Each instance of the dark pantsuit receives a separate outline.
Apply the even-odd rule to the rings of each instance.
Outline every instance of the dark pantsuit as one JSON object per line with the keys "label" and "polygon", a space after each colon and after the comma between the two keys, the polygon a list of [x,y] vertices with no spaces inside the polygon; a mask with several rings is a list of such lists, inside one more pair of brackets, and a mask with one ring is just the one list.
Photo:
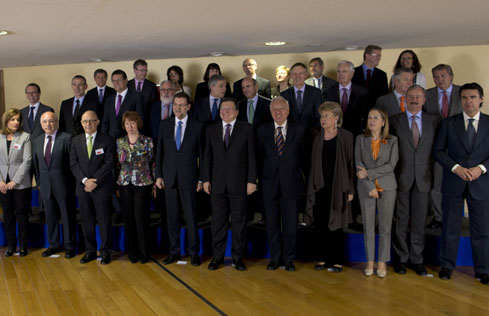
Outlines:
{"label": "dark pantsuit", "polygon": [[8,190],[6,194],[0,193],[0,200],[2,205],[4,216],[4,222],[8,243],[8,247],[15,249],[17,244],[16,229],[16,220],[19,225],[18,229],[19,233],[19,245],[21,249],[27,246],[28,213],[31,205],[31,188],[25,188],[27,189],[13,190]]}
{"label": "dark pantsuit", "polygon": [[[397,256],[397,260],[402,263],[407,263],[409,259],[412,264],[419,264],[423,263],[423,252],[425,241],[425,226],[428,207],[428,192],[420,192],[415,181],[410,191],[398,191],[397,198],[397,206],[395,214],[394,239],[394,249]],[[408,226],[410,226],[410,230],[409,237],[410,245],[407,243]],[[411,219],[411,224],[408,223]]]}
{"label": "dark pantsuit", "polygon": [[49,247],[54,248],[58,248],[60,245],[60,238],[59,225],[58,223],[60,215],[63,227],[63,240],[65,249],[70,250],[76,248],[76,203],[74,197],[68,201],[62,200],[58,202],[56,199],[52,198],[46,199],[42,199],[44,204],[46,215],[46,221],[48,232],[48,237]]}
{"label": "dark pantsuit", "polygon": [[97,249],[97,244],[95,236],[95,224],[97,220],[101,238],[100,252],[102,256],[111,254],[112,226],[111,219],[112,199],[112,195],[108,194],[105,192],[98,192],[96,191],[79,196],[79,200],[81,212],[81,221],[83,230],[87,253],[96,253]]}
{"label": "dark pantsuit", "polygon": [[152,185],[142,186],[135,186],[131,184],[123,186],[119,186],[120,198],[125,226],[125,235],[127,251],[130,258],[143,258],[147,259],[149,255],[148,235],[150,218],[150,202],[152,189]]}
{"label": "dark pantsuit", "polygon": [[[225,193],[223,194],[211,194],[212,214],[211,228],[213,239],[213,257],[217,259],[224,258],[226,248],[227,234],[229,224],[229,215],[231,216],[232,242],[232,259],[235,260],[241,259],[243,255],[246,238],[246,232],[247,202],[246,195],[234,195]],[[230,210],[230,215],[228,210]]]}

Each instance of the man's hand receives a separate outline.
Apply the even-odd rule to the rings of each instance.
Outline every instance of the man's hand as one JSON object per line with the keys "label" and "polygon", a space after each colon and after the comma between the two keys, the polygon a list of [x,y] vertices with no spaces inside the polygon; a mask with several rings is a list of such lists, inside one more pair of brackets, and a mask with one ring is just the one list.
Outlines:
{"label": "man's hand", "polygon": [[156,181],[155,185],[160,189],[164,189],[165,187],[164,183],[163,178],[157,178]]}
{"label": "man's hand", "polygon": [[469,169],[469,170],[472,175],[472,177],[471,181],[474,181],[478,179],[482,174],[482,169],[478,166],[476,166]]}
{"label": "man's hand", "polygon": [[[472,181],[473,177],[473,176],[472,172],[468,169],[461,166],[457,166],[457,167],[454,171],[454,173],[460,177],[463,181]],[[477,167],[477,169],[478,169],[480,170],[481,169]]]}
{"label": "man's hand", "polygon": [[203,188],[206,193],[210,195],[211,193],[211,183],[209,182],[204,182],[203,184]]}
{"label": "man's hand", "polygon": [[203,189],[203,185],[202,182],[198,181],[196,189],[196,192],[198,192],[202,190]]}
{"label": "man's hand", "polygon": [[249,195],[253,194],[256,190],[257,187],[256,184],[251,183],[247,183],[247,195]]}
{"label": "man's hand", "polygon": [[347,201],[350,202],[353,200],[354,195],[352,194],[348,194]]}
{"label": "man's hand", "polygon": [[90,178],[91,179],[87,179],[84,184],[85,188],[84,188],[86,192],[92,192],[97,186],[96,179]]}

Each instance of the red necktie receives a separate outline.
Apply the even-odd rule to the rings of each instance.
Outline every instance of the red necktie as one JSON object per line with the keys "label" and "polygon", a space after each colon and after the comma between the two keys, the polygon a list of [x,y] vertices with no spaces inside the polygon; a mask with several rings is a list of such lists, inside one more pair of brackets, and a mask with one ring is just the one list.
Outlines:
{"label": "red necktie", "polygon": [[412,117],[411,115],[412,123],[412,127],[411,125],[413,138],[414,147],[417,148],[419,141],[420,135],[418,126],[416,122],[416,120],[417,116],[413,115]]}
{"label": "red necktie", "polygon": [[372,77],[372,71],[371,69],[367,69],[367,74],[365,82],[366,87],[369,88]]}

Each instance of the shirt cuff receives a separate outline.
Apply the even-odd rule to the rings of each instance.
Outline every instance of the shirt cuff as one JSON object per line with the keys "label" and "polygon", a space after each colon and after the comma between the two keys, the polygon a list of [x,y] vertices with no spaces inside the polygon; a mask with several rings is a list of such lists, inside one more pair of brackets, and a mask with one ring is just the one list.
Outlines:
{"label": "shirt cuff", "polygon": [[87,179],[88,181],[88,178],[86,177],[84,178],[83,178],[81,182],[82,182],[83,185]]}
{"label": "shirt cuff", "polygon": [[487,170],[483,164],[479,164],[478,167],[482,170],[482,174],[484,174],[488,171]]}
{"label": "shirt cuff", "polygon": [[460,166],[459,164],[455,164],[451,169],[451,172],[454,173],[455,173],[455,169]]}

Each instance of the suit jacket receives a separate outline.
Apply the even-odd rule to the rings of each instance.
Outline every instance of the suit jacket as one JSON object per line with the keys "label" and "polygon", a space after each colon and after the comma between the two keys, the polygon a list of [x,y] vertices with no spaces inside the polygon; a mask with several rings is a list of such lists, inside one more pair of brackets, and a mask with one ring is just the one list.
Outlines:
{"label": "suit jacket", "polygon": [[282,92],[281,91],[281,96],[285,98],[288,101],[290,109],[289,119],[293,119],[294,121],[298,122],[307,127],[319,126],[319,115],[318,110],[319,106],[322,102],[321,90],[317,88],[306,85],[303,96],[302,109],[300,113],[297,107],[295,91],[293,86]]}
{"label": "suit jacket", "polygon": [[[149,115],[149,119],[151,131],[151,134],[149,135],[153,140],[155,146],[157,146],[159,134],[160,125],[162,121],[161,118],[161,112],[162,102],[160,101],[155,101],[151,106]],[[174,116],[173,111],[169,112],[169,117],[174,117]]]}
{"label": "suit jacket", "polygon": [[158,91],[155,83],[147,79],[144,80],[141,92],[136,92],[136,84],[135,79],[132,79],[128,81],[128,86],[129,91],[140,94],[141,96],[141,104],[142,104],[146,114],[146,110],[149,111],[149,107],[153,102],[157,101],[159,97],[159,93]]}
{"label": "suit jacket", "polygon": [[223,138],[223,131],[222,122],[217,122],[207,127],[205,140],[206,142],[204,156],[204,166],[202,174],[202,182],[211,182],[212,194],[222,194],[226,192],[235,195],[246,195],[247,187],[247,183],[256,183],[257,177],[255,154],[255,144],[252,125],[241,121],[236,121],[230,137],[229,148],[225,149]]}
{"label": "suit jacket", "polygon": [[84,132],[81,122],[81,118],[84,112],[90,110],[97,111],[97,100],[92,99],[86,95],[79,109],[77,117],[73,117],[73,107],[74,97],[62,101],[60,108],[59,123],[59,131],[65,132],[74,136],[78,135]]}
{"label": "suit jacket", "polygon": [[[322,75],[321,79],[322,83],[321,92],[323,96],[325,92],[328,88],[329,88],[337,83],[337,81],[331,78]],[[311,86],[315,87],[314,79],[315,78],[311,76],[305,80],[305,83]]]}
{"label": "suit jacket", "polygon": [[[443,118],[440,109],[438,101],[439,97],[437,87],[433,87],[435,88],[428,89],[426,93],[426,102],[424,106],[424,109],[427,113],[436,114]],[[453,85],[451,96],[449,102],[449,117],[462,113],[462,109],[460,95],[459,97],[460,86],[456,85]]]}
{"label": "suit jacket", "polygon": [[[194,97],[194,102],[201,98],[208,97],[209,97],[210,93],[210,92],[207,81],[197,83],[196,90]],[[226,84],[226,88],[225,97],[231,97],[233,96],[230,85],[227,81]]]}
{"label": "suit jacket", "polygon": [[304,192],[304,182],[305,144],[306,128],[300,124],[292,121],[287,121],[287,131],[282,155],[279,155],[277,149],[275,141],[275,126],[273,121],[257,127],[257,142],[259,165],[260,165],[261,185],[264,197],[273,198],[279,193],[279,188],[282,196],[291,197],[295,197]]}
{"label": "suit jacket", "polygon": [[365,193],[367,193],[376,188],[375,183],[376,179],[383,190],[393,190],[397,188],[397,183],[394,171],[399,158],[398,151],[398,141],[396,136],[391,136],[391,138],[384,141],[387,143],[381,143],[379,154],[376,161],[373,158],[372,153],[371,142],[372,138],[361,135],[356,137],[355,150],[355,166],[360,166],[365,168],[368,174],[366,178],[358,180]]}
{"label": "suit jacket", "polygon": [[[257,126],[265,122],[273,121],[270,110],[270,104],[271,100],[264,97],[258,95],[258,99],[255,110],[252,125]],[[248,122],[248,117],[247,106],[248,100],[244,99],[238,103],[239,107],[239,113],[237,119],[243,121]]]}
{"label": "suit jacket", "polygon": [[111,136],[115,139],[118,139],[126,134],[122,127],[122,117],[125,112],[130,111],[135,111],[144,119],[144,115],[140,97],[137,93],[128,90],[126,95],[121,105],[118,115],[116,115],[115,109],[117,93],[110,96],[107,100],[105,106],[104,114],[104,118],[102,123],[101,133]]}
{"label": "suit jacket", "polygon": [[70,154],[72,139],[70,134],[58,131],[52,149],[50,164],[47,165],[44,158],[44,145],[45,133],[41,134],[33,140],[33,156],[32,161],[35,171],[37,183],[39,185],[41,194],[44,199],[50,199],[53,194],[57,201],[66,200],[70,191],[74,194],[74,185],[70,165]]}
{"label": "suit jacket", "polygon": [[14,189],[21,189],[30,188],[32,181],[30,173],[32,155],[31,140],[30,134],[23,132],[16,132],[13,136],[8,153],[7,152],[7,142],[6,135],[0,133],[0,181],[7,182],[7,175],[9,180],[17,183]]}
{"label": "suit jacket", "polygon": [[96,86],[88,91],[87,94],[90,98],[97,101],[97,110],[96,110],[98,117],[100,121],[104,121],[103,120],[105,105],[106,100],[112,95],[116,93],[115,89],[111,88],[113,87],[106,86],[104,93],[103,100],[102,98],[102,103],[100,103],[99,98],[98,86]]}
{"label": "suit jacket", "polygon": [[443,166],[443,174],[442,191],[444,195],[457,196],[461,195],[467,187],[474,200],[488,200],[487,189],[489,186],[489,177],[487,173],[480,176],[477,180],[468,182],[464,181],[454,173],[451,170],[456,163],[466,168],[477,167],[480,163],[489,171],[489,116],[485,114],[481,113],[476,136],[472,150],[469,147],[464,122],[463,113],[456,115],[443,120],[437,137],[433,151],[434,158]]}
{"label": "suit jacket", "polygon": [[40,118],[42,114],[48,111],[55,112],[54,109],[48,106],[41,103],[40,104],[34,119],[34,124],[32,130],[30,127],[28,123],[28,118],[30,110],[30,105],[27,106],[20,110],[20,111],[22,118],[22,127],[24,131],[30,134],[31,134],[31,138],[34,138],[43,133],[43,131],[40,124]]}
{"label": "suit jacket", "polygon": [[113,194],[114,179],[113,175],[115,158],[115,143],[112,137],[101,133],[97,133],[92,149],[91,157],[88,158],[86,139],[85,132],[73,138],[70,154],[70,162],[71,170],[76,180],[76,193],[78,197],[87,194],[84,190],[84,185],[81,181],[85,178],[93,178],[97,180],[97,187],[93,192],[97,192],[98,194],[109,195]]}
{"label": "suit jacket", "polygon": [[[343,121],[342,128],[343,128],[351,132],[355,135],[361,135],[366,125],[366,118],[368,114],[367,104],[368,100],[368,89],[352,83],[350,96],[347,109],[345,113],[343,113]],[[340,103],[339,83],[336,83],[325,92],[324,99],[326,101],[331,101]]]}
{"label": "suit jacket", "polygon": [[409,127],[408,117],[406,113],[401,113],[389,118],[392,133],[397,136],[398,140],[399,155],[399,159],[396,170],[397,183],[400,191],[406,192],[410,190],[415,180],[420,192],[428,192],[432,189],[433,175],[433,162],[431,154],[440,120],[438,116],[426,113],[422,113],[422,133],[417,148],[415,148],[412,135],[412,131]]}
{"label": "suit jacket", "polygon": [[[256,81],[258,85],[258,94],[266,98],[270,98],[271,94],[270,81],[264,78],[257,76],[256,77]],[[243,78],[233,83],[233,92],[234,98],[238,101],[240,101],[246,98],[243,93],[242,90],[242,82]]]}
{"label": "suit jacket", "polygon": [[199,181],[199,175],[198,162],[202,160],[201,139],[202,128],[203,124],[189,117],[188,118],[180,149],[177,152],[175,138],[175,118],[173,117],[162,122],[159,132],[156,159],[156,178],[163,178],[166,187],[174,187],[178,182],[178,187],[187,190],[195,190],[197,182]]}
{"label": "suit jacket", "polygon": [[352,82],[356,84],[366,88],[369,92],[369,97],[367,105],[368,109],[372,108],[379,97],[388,94],[388,85],[387,76],[385,72],[378,68],[374,68],[371,79],[369,88],[366,87],[365,78],[363,72],[362,64],[361,66],[356,67]]}
{"label": "suit jacket", "polygon": [[[392,92],[378,98],[376,102],[375,106],[378,107],[385,109],[387,112],[389,117],[402,113],[400,106],[400,104],[394,92]],[[407,100],[405,100],[405,107],[407,107]]]}
{"label": "suit jacket", "polygon": [[[196,101],[193,109],[192,116],[195,120],[204,124],[204,128],[210,124],[213,123],[212,118],[212,114],[210,108],[210,102],[209,97],[205,97],[197,100]],[[220,116],[218,111],[215,121],[219,121],[221,120]],[[218,107],[219,108],[220,107],[220,103],[219,102]]]}

